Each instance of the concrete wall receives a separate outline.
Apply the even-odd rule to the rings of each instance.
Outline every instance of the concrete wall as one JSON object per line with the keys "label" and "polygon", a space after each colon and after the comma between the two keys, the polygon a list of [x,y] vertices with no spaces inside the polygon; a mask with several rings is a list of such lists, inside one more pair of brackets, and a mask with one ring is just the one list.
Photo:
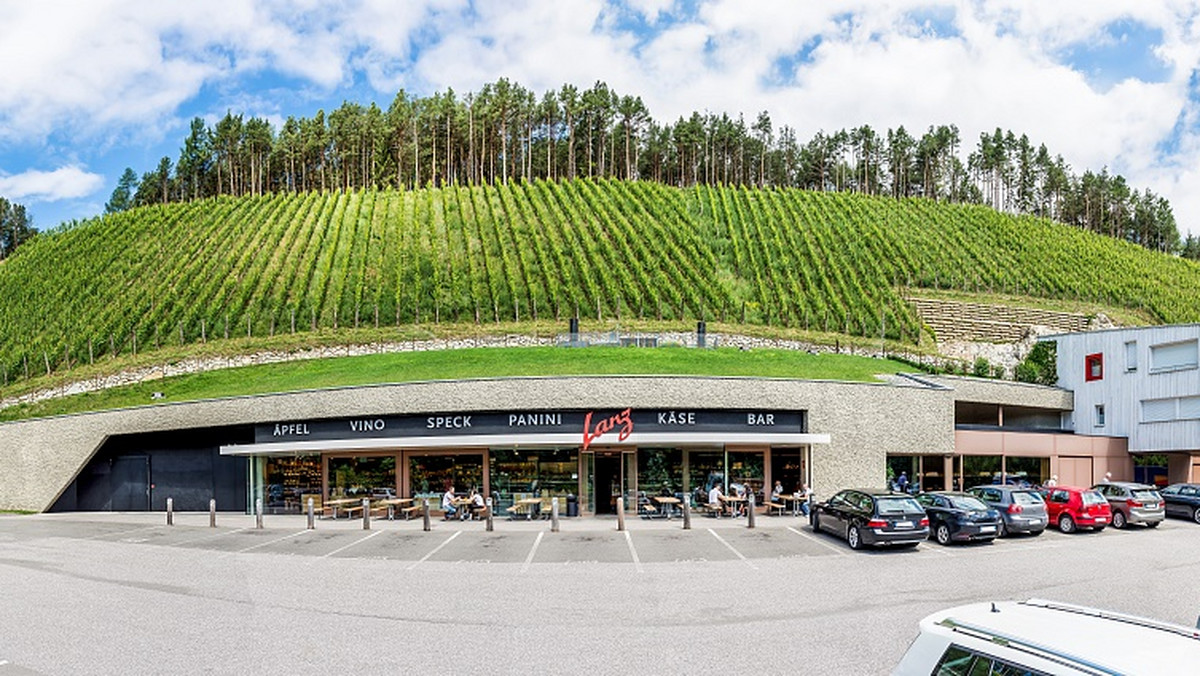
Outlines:
{"label": "concrete wall", "polygon": [[283,420],[397,414],[519,409],[656,408],[808,409],[810,433],[831,434],[831,444],[812,449],[814,490],[825,496],[844,486],[882,486],[885,479],[885,456],[889,453],[952,453],[954,448],[952,392],[937,387],[743,378],[657,377],[518,378],[436,382],[333,389],[151,406],[12,423],[0,425],[0,509],[46,511],[110,435],[247,424]]}

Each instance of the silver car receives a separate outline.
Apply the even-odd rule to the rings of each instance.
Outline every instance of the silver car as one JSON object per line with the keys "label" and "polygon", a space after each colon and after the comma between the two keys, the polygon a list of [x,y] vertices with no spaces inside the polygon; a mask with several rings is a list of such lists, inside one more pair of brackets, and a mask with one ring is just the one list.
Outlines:
{"label": "silver car", "polygon": [[979,485],[971,488],[967,491],[1000,512],[1002,518],[999,533],[1001,537],[1014,533],[1027,533],[1033,535],[1040,535],[1049,523],[1044,499],[1037,492],[1031,489],[1008,485]]}
{"label": "silver car", "polygon": [[1151,528],[1156,527],[1165,519],[1165,507],[1163,498],[1154,486],[1130,482],[1102,482],[1092,487],[1103,495],[1110,504],[1112,512],[1112,524],[1116,529],[1124,528],[1127,523],[1145,525]]}

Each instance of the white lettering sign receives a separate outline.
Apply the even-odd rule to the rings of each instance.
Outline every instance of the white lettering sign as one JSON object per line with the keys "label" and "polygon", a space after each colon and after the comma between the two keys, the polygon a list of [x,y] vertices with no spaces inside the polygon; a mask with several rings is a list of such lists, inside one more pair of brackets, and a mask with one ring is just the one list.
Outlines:
{"label": "white lettering sign", "polygon": [[371,420],[368,419],[364,420],[354,420],[349,422],[351,431],[356,432],[360,432],[381,431],[385,429],[385,421],[382,419],[377,419]]}
{"label": "white lettering sign", "polygon": [[658,424],[663,426],[670,425],[684,426],[696,424],[695,416],[695,412],[671,411],[657,413]]}
{"label": "white lettering sign", "polygon": [[747,417],[747,424],[751,426],[774,426],[775,424],[774,414],[763,414],[749,413]]}
{"label": "white lettering sign", "polygon": [[432,416],[427,418],[426,429],[462,429],[471,427],[471,415],[456,415],[454,416]]}
{"label": "white lettering sign", "polygon": [[304,435],[309,435],[308,427],[306,423],[277,424],[274,426],[273,436]]}
{"label": "white lettering sign", "polygon": [[508,419],[508,427],[535,426],[557,426],[562,425],[562,418],[561,414],[544,413],[529,413],[509,414]]}

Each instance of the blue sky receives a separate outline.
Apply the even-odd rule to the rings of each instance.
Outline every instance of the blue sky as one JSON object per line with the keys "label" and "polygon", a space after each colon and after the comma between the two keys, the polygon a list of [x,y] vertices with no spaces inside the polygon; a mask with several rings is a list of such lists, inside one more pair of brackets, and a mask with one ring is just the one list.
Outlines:
{"label": "blue sky", "polygon": [[228,0],[201,3],[154,0],[0,2],[0,6],[0,196],[24,203],[41,229],[100,213],[124,167],[148,172],[163,155],[176,159],[192,116],[214,121],[228,110],[280,122],[289,115],[308,116],[346,101],[389,103],[399,87],[423,96],[450,87],[463,93],[505,76],[539,92],[570,82],[584,88],[601,79],[619,92],[641,95],[656,119],[669,120],[696,110],[752,115],[767,109],[776,125],[790,124],[804,140],[817,131],[869,124],[879,128],[958,124],[965,143],[996,127],[1011,129],[1062,154],[1077,172],[1105,167],[1172,200],[1181,231],[1200,234],[1200,9],[1198,1],[1153,3],[997,0],[970,2],[798,2],[779,0],[518,0],[510,2],[351,0],[343,3]]}

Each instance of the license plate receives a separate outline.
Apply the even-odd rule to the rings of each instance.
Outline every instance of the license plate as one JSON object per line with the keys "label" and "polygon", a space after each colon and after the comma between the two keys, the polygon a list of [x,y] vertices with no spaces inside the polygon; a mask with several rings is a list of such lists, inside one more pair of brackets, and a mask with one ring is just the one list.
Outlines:
{"label": "license plate", "polygon": [[1107,517],[1096,517],[1095,520],[1098,523],[1102,523],[1107,521]]}
{"label": "license plate", "polygon": [[904,529],[909,529],[913,527],[913,521],[899,521],[895,523],[895,528]]}
{"label": "license plate", "polygon": [[995,530],[995,526],[983,526],[979,529],[981,533],[987,533],[994,532]]}

